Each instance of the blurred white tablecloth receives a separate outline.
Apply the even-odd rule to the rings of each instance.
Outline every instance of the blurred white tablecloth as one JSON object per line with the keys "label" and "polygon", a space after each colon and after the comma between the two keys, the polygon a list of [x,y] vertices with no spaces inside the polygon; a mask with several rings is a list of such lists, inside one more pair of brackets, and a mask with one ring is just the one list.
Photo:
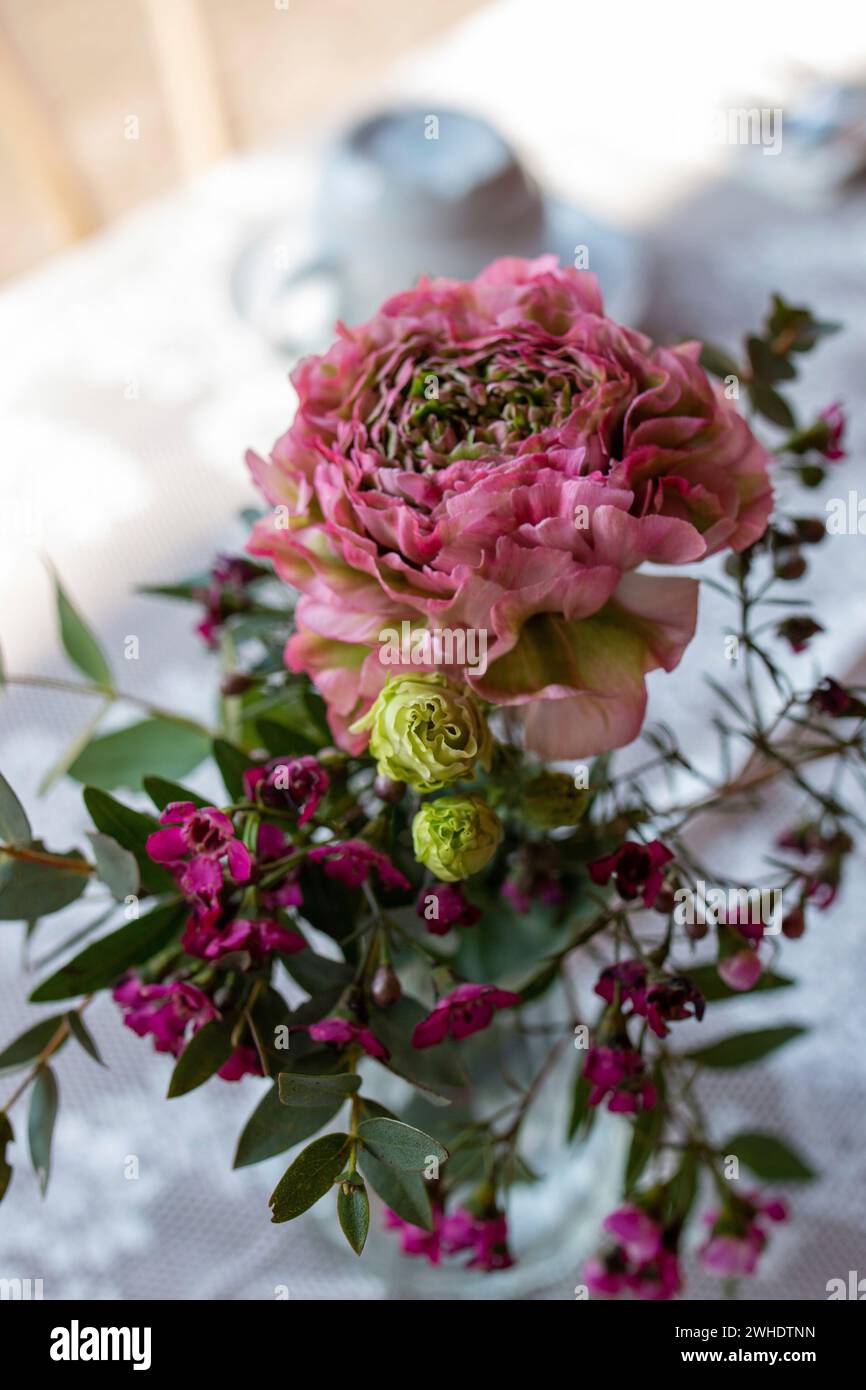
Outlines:
{"label": "blurred white tablecloth", "polygon": [[[310,155],[271,153],[227,163],[189,191],[143,212],[0,294],[2,448],[0,582],[4,596],[0,634],[9,670],[61,671],[41,553],[49,553],[83,610],[96,621],[127,690],[193,713],[207,714],[213,683],[210,663],[192,637],[189,610],[129,596],[132,586],[198,569],[218,545],[239,545],[243,534],[231,516],[253,497],[240,460],[247,444],[266,448],[292,415],[285,367],[234,314],[227,288],[237,249],[266,219],[286,214],[302,254],[309,236],[304,219],[314,173]],[[295,1299],[381,1298],[384,1288],[349,1254],[324,1245],[313,1217],[274,1229],[264,1203],[283,1160],[233,1174],[229,1169],[236,1134],[256,1099],[253,1085],[211,1087],[165,1105],[166,1069],[100,999],[92,1009],[93,1029],[111,1069],[104,1072],[70,1048],[58,1063],[63,1098],[52,1183],[41,1203],[19,1139],[14,1183],[0,1213],[0,1274],[44,1278],[46,1297],[271,1298],[279,1284]],[[752,1292],[756,1298],[822,1298],[826,1280],[866,1266],[863,980],[866,976],[862,863],[839,905],[814,923],[804,941],[784,947],[784,966],[804,987],[730,1005],[704,1025],[706,1035],[788,1019],[810,1022],[816,1031],[764,1066],[709,1082],[706,1093],[723,1130],[759,1126],[793,1134],[826,1179],[792,1198],[797,1220],[779,1231]],[[815,407],[840,397],[855,409],[863,399],[866,339],[863,203],[801,217],[756,195],[729,188],[693,195],[692,205],[655,226],[655,321],[666,331],[728,336],[754,323],[775,288],[850,326],[809,367],[805,397]],[[63,846],[85,825],[78,788],[67,782],[41,803],[34,794],[40,775],[84,718],[78,697],[18,690],[0,704],[0,768],[25,798],[40,836]],[[422,63],[395,77],[394,90],[415,90],[424,72],[430,89],[461,99],[478,57],[478,103],[495,117],[515,101],[514,83],[497,82],[494,55],[515,53],[529,6],[511,3],[480,16]],[[821,597],[817,614],[832,629],[818,649],[838,674],[858,660],[865,637],[863,539],[850,536],[817,553],[810,588]],[[652,714],[667,718],[698,748],[705,728],[700,671],[718,669],[726,613],[706,592],[698,638],[675,676],[652,678]],[[0,927],[0,1043],[31,1022],[18,927]],[[568,141],[528,119],[543,72],[521,90],[527,110],[524,134],[566,195],[581,193],[580,178],[567,183]],[[745,821],[715,836],[706,854],[747,877],[755,829]],[[834,471],[830,493],[857,486],[862,476],[863,425],[855,417],[850,460]],[[797,813],[777,797],[759,822],[762,836]],[[38,959],[61,930],[51,918],[32,947]],[[717,1285],[695,1274],[688,1296],[714,1297]],[[123,663],[123,637],[139,635],[141,660]],[[124,1158],[139,1155],[141,1178],[124,1180]],[[442,80],[449,51],[460,81]],[[571,78],[588,67],[576,52]],[[545,1296],[570,1299],[571,1284]],[[821,512],[824,493],[807,508]]]}

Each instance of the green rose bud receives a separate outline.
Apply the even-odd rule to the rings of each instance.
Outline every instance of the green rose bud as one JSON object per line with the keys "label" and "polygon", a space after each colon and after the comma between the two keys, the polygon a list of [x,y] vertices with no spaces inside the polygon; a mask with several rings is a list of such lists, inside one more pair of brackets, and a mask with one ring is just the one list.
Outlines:
{"label": "green rose bud", "polygon": [[441,880],[448,882],[460,881],[482,870],[494,855],[503,837],[503,827],[498,817],[481,796],[473,794],[464,796],[447,796],[423,804],[413,820],[412,831],[415,857]]}
{"label": "green rose bud", "polygon": [[453,688],[441,673],[392,676],[367,714],[352,726],[352,733],[370,729],[370,752],[376,760],[379,777],[409,784],[421,792],[437,791],[452,782],[472,776],[476,763],[488,769],[493,746],[492,738],[479,702],[471,691]]}

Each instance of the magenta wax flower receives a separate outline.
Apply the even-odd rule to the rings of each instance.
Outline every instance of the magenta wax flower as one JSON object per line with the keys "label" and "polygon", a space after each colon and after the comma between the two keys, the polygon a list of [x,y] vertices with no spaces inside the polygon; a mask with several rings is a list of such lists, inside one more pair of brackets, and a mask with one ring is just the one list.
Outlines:
{"label": "magenta wax flower", "polygon": [[214,960],[233,952],[245,951],[256,961],[261,961],[275,951],[291,955],[306,948],[306,942],[298,932],[286,928],[271,918],[248,919],[238,918],[222,927],[218,925],[221,913],[215,910],[207,913],[194,915],[187,923],[182,939],[182,945],[187,954],[210,960]]}
{"label": "magenta wax flower", "polygon": [[371,871],[375,869],[384,889],[410,889],[409,882],[385,854],[377,850],[367,842],[359,839],[352,839],[347,841],[329,843],[310,849],[307,858],[314,863],[321,863],[326,874],[352,888],[358,887],[369,879]]}
{"label": "magenta wax flower", "polygon": [[251,800],[258,800],[262,805],[276,809],[289,808],[296,810],[299,816],[298,826],[306,824],[314,814],[331,783],[328,774],[317,758],[308,755],[289,758],[274,758],[263,766],[248,768],[243,776],[245,792]]}
{"label": "magenta wax flower", "polygon": [[521,995],[489,985],[463,983],[440,999],[430,1014],[415,1026],[412,1036],[412,1046],[421,1049],[440,1044],[450,1035],[456,1042],[488,1027],[496,1010],[519,1005]]}
{"label": "magenta wax flower", "polygon": [[614,1004],[619,990],[619,1005],[624,1008],[628,1003],[637,1001],[642,1004],[645,994],[648,971],[644,963],[636,959],[630,959],[605,968],[602,972],[593,990],[609,1004]]}
{"label": "magenta wax flower", "polygon": [[153,861],[169,868],[176,878],[185,897],[206,909],[214,908],[223,885],[223,859],[234,882],[242,883],[249,880],[252,864],[250,853],[236,837],[234,827],[228,816],[214,807],[197,808],[193,802],[174,802],[165,807],[159,818],[164,828],[149,835],[146,844],[147,853]]}
{"label": "magenta wax flower", "polygon": [[525,881],[523,874],[518,878],[509,877],[504,880],[500,890],[501,894],[519,914],[525,914],[530,908],[535,899],[547,906],[556,906],[564,901],[565,895],[561,885],[555,879],[539,873]]}
{"label": "magenta wax flower", "polygon": [[260,1076],[264,1075],[260,1058],[256,1049],[251,1046],[244,1045],[234,1049],[229,1057],[218,1070],[217,1075],[224,1080],[232,1082],[239,1081],[246,1075],[253,1075]]}
{"label": "magenta wax flower", "polygon": [[662,1231],[658,1223],[640,1208],[630,1202],[608,1214],[602,1224],[602,1229],[614,1236],[622,1247],[630,1260],[637,1264],[646,1263],[656,1258],[662,1247]]}
{"label": "magenta wax flower", "polygon": [[846,455],[842,446],[847,422],[845,413],[841,403],[837,401],[832,403],[819,413],[819,418],[828,426],[828,438],[821,451],[829,461],[837,461],[843,459]]}
{"label": "magenta wax flower", "polygon": [[481,910],[468,902],[463,893],[460,882],[450,883],[440,882],[422,890],[416,904],[417,915],[423,920],[427,931],[435,935],[444,935],[454,926],[468,927],[476,924],[482,917]]}
{"label": "magenta wax flower", "polygon": [[625,841],[611,854],[589,863],[588,867],[591,878],[596,884],[605,885],[613,878],[620,896],[626,900],[641,896],[645,907],[652,907],[662,887],[664,879],[663,866],[674,858],[673,853],[657,840],[647,844]]}
{"label": "magenta wax flower", "polygon": [[390,1055],[388,1050],[368,1028],[339,1017],[331,1017],[308,1026],[307,1032],[315,1041],[347,1045],[351,1043],[357,1043],[367,1055],[382,1061],[387,1061]]}
{"label": "magenta wax flower", "polygon": [[635,1005],[635,1013],[644,1016],[653,1032],[662,1039],[668,1035],[667,1023],[692,1018],[702,1020],[705,1010],[705,1001],[703,996],[687,977],[677,976],[658,981],[650,986],[644,994],[639,1006]]}
{"label": "magenta wax flower", "polygon": [[479,1216],[462,1207],[446,1217],[442,1226],[441,1241],[443,1249],[454,1254],[469,1252],[471,1257],[466,1263],[465,1268],[478,1268],[488,1272],[511,1267],[515,1263],[508,1246],[508,1230],[506,1216],[500,1212]]}
{"label": "magenta wax flower", "polygon": [[196,630],[210,648],[215,649],[218,645],[218,637],[221,627],[228,617],[248,609],[251,601],[247,589],[250,582],[267,572],[259,566],[242,557],[219,555],[212,567],[209,585],[198,592],[198,596],[205,605],[204,615]]}
{"label": "magenta wax flower", "polygon": [[604,1218],[603,1229],[617,1241],[614,1247],[590,1259],[584,1267],[583,1278],[592,1294],[603,1297],[614,1297],[627,1291],[642,1300],[668,1300],[675,1296],[683,1285],[676,1249],[677,1233],[674,1229],[666,1231],[650,1214],[634,1203],[627,1203]]}
{"label": "magenta wax flower", "polygon": [[144,984],[136,974],[132,973],[123,978],[114,988],[112,996],[124,1011],[124,1024],[141,1037],[153,1035],[155,1050],[178,1056],[183,1049],[188,1033],[193,1033],[206,1023],[217,1016],[217,1011],[209,998],[197,987],[186,982]]}
{"label": "magenta wax flower", "polygon": [[432,1206],[433,1228],[430,1232],[405,1220],[389,1208],[385,1208],[384,1215],[387,1228],[399,1231],[402,1252],[408,1255],[420,1255],[434,1265],[439,1265],[443,1254],[442,1243],[442,1232],[445,1219],[443,1210],[440,1204],[434,1202]]}
{"label": "magenta wax flower", "polygon": [[809,698],[809,704],[817,711],[832,717],[862,717],[866,712],[866,705],[834,679],[828,677],[815,689]]}
{"label": "magenta wax flower", "polygon": [[726,1278],[753,1274],[768,1238],[764,1226],[767,1221],[777,1223],[788,1219],[787,1204],[779,1198],[763,1199],[758,1193],[752,1192],[739,1197],[723,1211],[711,1211],[704,1215],[704,1222],[711,1228],[708,1238],[697,1253],[702,1264],[710,1272]]}
{"label": "magenta wax flower", "polygon": [[595,1046],[588,1050],[582,1074],[592,1087],[588,1100],[589,1105],[597,1106],[610,1094],[607,1110],[617,1113],[632,1113],[653,1108],[657,1099],[656,1090],[646,1073],[644,1061],[639,1052],[630,1046]]}

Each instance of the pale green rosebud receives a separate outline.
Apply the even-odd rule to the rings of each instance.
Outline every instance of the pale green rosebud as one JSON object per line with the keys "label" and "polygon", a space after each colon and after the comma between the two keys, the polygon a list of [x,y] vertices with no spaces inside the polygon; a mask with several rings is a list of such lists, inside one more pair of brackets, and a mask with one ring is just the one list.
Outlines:
{"label": "pale green rosebud", "polygon": [[477,765],[489,769],[493,742],[480,702],[470,690],[452,687],[441,673],[392,676],[366,715],[351,726],[352,733],[370,730],[370,753],[376,759],[379,776],[400,783],[407,783],[420,792],[433,792],[461,779],[471,778]]}
{"label": "pale green rosebud", "polygon": [[498,817],[481,796],[473,794],[464,796],[450,795],[423,804],[414,818],[412,826],[413,844],[416,859],[430,869],[437,878],[446,882],[460,881],[482,870],[493,857],[503,837],[503,827]]}

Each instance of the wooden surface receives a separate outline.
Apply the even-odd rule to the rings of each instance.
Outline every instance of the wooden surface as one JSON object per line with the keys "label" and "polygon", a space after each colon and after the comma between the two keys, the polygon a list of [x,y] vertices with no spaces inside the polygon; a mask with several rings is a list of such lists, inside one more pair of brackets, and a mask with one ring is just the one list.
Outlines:
{"label": "wooden surface", "polygon": [[184,179],[231,148],[242,148],[333,119],[366,87],[374,91],[376,78],[400,55],[432,39],[462,17],[483,6],[486,0],[436,0],[435,5],[407,5],[404,0],[133,0],[0,0],[0,254],[0,279],[31,268],[71,241]]}

